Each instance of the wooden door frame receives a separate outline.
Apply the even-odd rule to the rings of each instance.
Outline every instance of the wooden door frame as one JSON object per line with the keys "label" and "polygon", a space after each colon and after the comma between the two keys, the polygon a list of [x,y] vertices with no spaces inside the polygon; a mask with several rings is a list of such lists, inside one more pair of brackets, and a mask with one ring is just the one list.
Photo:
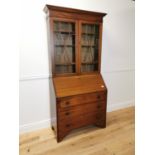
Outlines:
{"label": "wooden door frame", "polygon": [[[50,51],[52,58],[52,71],[53,77],[58,76],[56,77],[63,76],[70,76],[77,75],[78,73],[78,45],[79,47],[78,42],[78,20],[70,19],[62,18],[54,17],[50,17],[50,21],[49,19],[51,32],[50,37],[51,47]],[[68,22],[75,23],[75,73],[68,73],[60,74],[56,74],[55,69],[55,55],[54,40],[54,27],[53,25],[54,21]]]}

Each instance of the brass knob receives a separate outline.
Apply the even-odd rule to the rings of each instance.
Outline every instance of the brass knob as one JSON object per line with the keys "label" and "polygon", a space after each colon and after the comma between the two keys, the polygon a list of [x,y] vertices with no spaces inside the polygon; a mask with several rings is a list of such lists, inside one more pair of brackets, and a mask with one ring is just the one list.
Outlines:
{"label": "brass knob", "polygon": [[71,126],[71,124],[66,124],[66,126],[67,128]]}
{"label": "brass knob", "polygon": [[69,105],[71,103],[68,101],[64,104]]}
{"label": "brass knob", "polygon": [[97,98],[100,99],[102,97],[99,95],[97,95]]}
{"label": "brass knob", "polygon": [[97,107],[98,109],[101,108],[101,105],[98,105]]}
{"label": "brass knob", "polygon": [[69,115],[71,113],[67,112],[66,111],[65,115]]}
{"label": "brass knob", "polygon": [[96,118],[98,120],[101,118],[97,115]]}

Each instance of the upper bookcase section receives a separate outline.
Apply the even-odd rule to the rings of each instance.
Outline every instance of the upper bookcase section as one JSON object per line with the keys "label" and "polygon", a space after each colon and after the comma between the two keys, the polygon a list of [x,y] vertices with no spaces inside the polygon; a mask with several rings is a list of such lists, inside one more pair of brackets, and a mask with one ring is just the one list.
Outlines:
{"label": "upper bookcase section", "polygon": [[106,16],[106,13],[95,12],[82,10],[70,8],[62,7],[54,6],[50,5],[46,5],[44,9],[44,12],[48,15],[46,16],[53,17],[64,18],[68,18],[82,20],[87,20],[89,19],[91,21],[98,22],[102,22],[103,17]]}

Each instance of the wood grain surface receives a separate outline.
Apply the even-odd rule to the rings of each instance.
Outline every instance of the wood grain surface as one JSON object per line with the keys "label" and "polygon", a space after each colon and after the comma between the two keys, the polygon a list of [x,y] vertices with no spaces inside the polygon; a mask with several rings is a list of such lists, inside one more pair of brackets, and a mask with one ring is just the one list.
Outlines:
{"label": "wood grain surface", "polygon": [[90,93],[93,92],[102,91],[106,90],[106,87],[102,78],[100,74],[92,74],[90,75],[81,75],[77,76],[59,77],[53,78],[54,85],[56,94],[56,98],[69,96],[82,94],[86,93]]}
{"label": "wood grain surface", "polygon": [[135,153],[135,149],[134,151],[135,145],[134,126],[134,107],[124,109],[108,113],[107,118],[107,127],[103,129],[92,126],[87,127],[82,129],[79,129],[74,131],[65,138],[61,143],[57,143],[57,141],[55,135],[51,129],[45,129],[32,132],[21,135],[20,136],[20,141],[19,145],[20,155],[134,155]]}

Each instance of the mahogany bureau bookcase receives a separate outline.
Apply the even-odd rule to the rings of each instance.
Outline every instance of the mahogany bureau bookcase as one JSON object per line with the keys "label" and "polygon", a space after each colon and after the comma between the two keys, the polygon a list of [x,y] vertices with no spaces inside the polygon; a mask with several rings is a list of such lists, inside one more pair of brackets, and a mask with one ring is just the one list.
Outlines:
{"label": "mahogany bureau bookcase", "polygon": [[56,104],[56,122],[55,129],[57,136],[57,142],[59,142],[71,131],[78,128],[89,125],[95,125],[102,128],[106,128],[106,116],[107,94],[107,89],[103,79],[100,73],[101,63],[101,54],[102,32],[102,21],[106,13],[93,12],[75,9],[60,7],[56,6],[46,5],[44,9],[47,16],[46,19],[47,20],[49,52],[51,62],[52,78],[53,83],[55,92]]}

